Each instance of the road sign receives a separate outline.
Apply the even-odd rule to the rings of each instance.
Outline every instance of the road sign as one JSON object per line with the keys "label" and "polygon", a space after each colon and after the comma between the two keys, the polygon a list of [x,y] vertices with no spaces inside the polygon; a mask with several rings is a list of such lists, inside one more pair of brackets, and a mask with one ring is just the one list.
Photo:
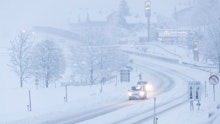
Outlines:
{"label": "road sign", "polygon": [[209,80],[210,84],[215,85],[217,85],[219,83],[219,79],[217,75],[211,75],[209,78]]}
{"label": "road sign", "polygon": [[201,83],[197,81],[196,82],[192,81],[193,82],[189,82],[188,85],[188,93],[189,95],[188,96],[190,101],[197,101],[201,100]]}
{"label": "road sign", "polygon": [[194,101],[194,83],[193,82],[189,82],[188,86],[189,98],[190,101]]}
{"label": "road sign", "polygon": [[195,100],[197,101],[201,100],[201,83],[200,82],[196,82],[194,83],[195,87]]}
{"label": "road sign", "polygon": [[219,82],[219,80],[218,76],[213,74],[213,75],[210,76],[209,79],[210,84],[213,85],[213,99],[215,102],[215,84],[216,86]]}
{"label": "road sign", "polygon": [[188,84],[188,95],[189,93],[188,97],[189,95],[190,107],[190,111],[193,110],[194,110],[194,104],[193,106],[194,103],[192,102],[196,101],[199,103],[197,103],[198,109],[198,111],[201,104],[199,102],[201,99],[201,83],[198,81],[190,81]]}
{"label": "road sign", "polygon": [[124,69],[120,71],[120,81],[123,82],[130,82],[130,70],[126,69]]}

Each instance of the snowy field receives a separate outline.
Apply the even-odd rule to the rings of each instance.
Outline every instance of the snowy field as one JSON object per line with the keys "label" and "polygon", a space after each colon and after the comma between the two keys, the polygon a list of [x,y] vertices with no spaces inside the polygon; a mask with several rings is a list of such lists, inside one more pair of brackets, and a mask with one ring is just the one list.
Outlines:
{"label": "snowy field", "polygon": [[[104,84],[102,93],[100,93],[100,85],[86,86],[67,86],[68,96],[68,101],[65,102],[66,93],[65,87],[61,86],[61,82],[68,82],[71,68],[69,66],[67,71],[61,80],[55,85],[48,88],[37,88],[30,82],[26,82],[24,88],[19,88],[19,79],[9,66],[10,60],[9,55],[10,41],[14,39],[18,32],[25,29],[30,30],[37,26],[48,27],[54,27],[65,31],[70,30],[69,22],[79,22],[79,15],[84,22],[89,11],[91,21],[106,21],[106,16],[116,10],[119,4],[120,0],[103,1],[104,0],[95,0],[92,2],[85,0],[76,1],[70,0],[57,1],[59,0],[40,0],[36,1],[20,0],[16,1],[10,0],[0,0],[0,15],[2,15],[0,23],[0,79],[0,124],[69,124],[73,123],[84,124],[129,124],[136,123],[140,124],[144,123],[151,124],[153,121],[153,111],[154,97],[156,97],[156,103],[157,107],[156,111],[157,123],[162,124],[220,124],[220,85],[215,85],[216,94],[216,98],[213,102],[213,87],[209,83],[208,79],[211,73],[219,75],[217,65],[209,60],[206,64],[204,56],[200,55],[200,61],[197,62],[193,60],[192,51],[183,46],[175,44],[166,44],[158,42],[152,42],[144,45],[136,44],[132,44],[119,46],[121,49],[128,53],[129,57],[133,60],[131,76],[131,82],[119,82],[119,75]],[[155,17],[165,15],[170,18],[177,6],[179,10],[190,2],[188,1],[172,0],[168,0],[162,4],[162,0],[152,0],[152,21],[155,21]],[[138,82],[138,74],[142,74],[142,79],[150,82],[153,87],[153,91],[148,93],[148,100],[128,100],[127,91]],[[201,104],[200,109],[194,101],[194,111],[190,111],[190,104],[188,98],[188,81],[200,81],[202,85]],[[73,40],[64,37],[51,35],[43,32],[39,38],[37,31],[35,40],[39,41],[46,38],[54,40],[60,47],[64,49],[65,57],[68,57],[69,47],[81,45],[79,43],[69,44]],[[143,17],[145,9],[144,4],[145,0],[127,0],[130,7],[132,16]],[[31,94],[31,100],[32,110],[28,111],[29,99],[29,89]],[[207,88],[205,90],[205,81]]]}
{"label": "snowy field", "polygon": [[[105,120],[106,123],[145,123],[145,122],[152,123],[152,118],[145,119],[145,115],[147,117],[152,114],[153,98],[156,94],[157,99],[158,111],[157,117],[159,118],[157,123],[165,122],[171,124],[175,124],[177,120],[179,124],[210,124],[213,120],[213,124],[219,124],[219,119],[215,116],[219,116],[219,111],[216,107],[220,104],[219,85],[216,86],[216,101],[213,102],[212,86],[208,82],[209,72],[199,70],[178,63],[174,64],[164,61],[162,61],[141,56],[131,55],[130,58],[134,60],[133,67],[135,68],[132,74],[131,83],[121,83],[115,79],[113,79],[103,86],[103,93],[100,93],[100,85],[88,86],[68,86],[68,103],[64,102],[65,92],[65,88],[57,86],[57,88],[43,89],[39,89],[27,87],[23,89],[10,87],[14,85],[13,81],[16,82],[16,78],[4,79],[10,83],[4,81],[4,88],[1,88],[1,96],[3,102],[1,102],[0,123],[15,124],[35,123],[46,122],[52,120],[61,120],[63,118],[82,113],[93,111],[101,107],[105,107],[109,105],[113,105],[121,103],[127,103],[119,109],[90,120],[80,123],[97,123]],[[144,79],[152,83],[156,93],[151,93],[148,100],[141,101],[137,100],[133,101],[128,101],[127,95],[127,91],[131,86],[136,84],[139,73],[143,73]],[[190,112],[189,107],[189,103],[187,100],[187,89],[188,81],[192,80],[197,80],[202,82],[202,97],[200,110],[197,110],[197,106],[195,105],[195,111]],[[28,90],[31,89],[32,105],[32,112],[27,111],[28,99]],[[205,97],[204,90],[204,81],[207,81],[207,97]],[[11,71],[6,73],[15,77]],[[171,86],[165,83],[169,82],[173,82]],[[148,49],[154,49],[153,45]],[[7,60],[5,55],[3,60]],[[4,70],[8,70],[7,65]],[[163,49],[161,53],[165,54]],[[143,122],[137,122],[142,119]],[[159,52],[159,49],[154,52]],[[160,94],[160,91],[165,93]],[[169,105],[165,104],[169,103]]]}

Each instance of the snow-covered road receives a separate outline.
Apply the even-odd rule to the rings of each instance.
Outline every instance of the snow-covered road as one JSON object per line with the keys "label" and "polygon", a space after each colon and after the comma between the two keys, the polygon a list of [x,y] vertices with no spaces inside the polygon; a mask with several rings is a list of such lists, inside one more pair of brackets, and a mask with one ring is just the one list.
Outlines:
{"label": "snow-covered road", "polygon": [[[43,124],[53,123],[54,124],[64,124],[77,123],[82,122],[86,120],[91,120],[91,119],[99,117],[103,115],[108,114],[121,109],[124,108],[129,108],[130,106],[145,102],[146,101],[133,100],[135,101],[122,101],[116,104],[111,105],[89,110],[85,112],[81,113],[77,113],[73,115],[69,115],[68,117],[63,118],[59,118],[55,120],[48,120],[42,123]],[[155,86],[155,92],[152,92],[148,94],[149,100],[155,96],[156,95],[163,94],[161,93],[167,92],[172,88],[174,87],[174,80],[165,72],[167,71],[162,72],[156,68],[152,68],[149,66],[144,65],[142,61],[138,62],[137,60],[138,63],[134,63],[139,72],[145,72],[149,73],[145,75],[151,75],[151,77],[156,79],[156,81],[157,82],[153,83]],[[121,118],[121,119],[113,123],[122,123],[126,120],[129,120],[126,118]],[[170,101],[166,103],[163,103],[159,106],[166,106]],[[142,113],[146,111],[141,111],[142,112],[137,114],[139,115],[143,115],[144,114]],[[153,110],[152,106],[148,111],[152,111]],[[157,79],[154,77],[157,77],[159,73],[160,76]],[[133,117],[128,117],[131,118],[136,116],[131,116]],[[147,79],[147,77],[143,77],[146,79]],[[150,116],[152,116],[151,113]]]}
{"label": "snow-covered road", "polygon": [[[100,119],[109,118],[114,115],[114,120],[112,122],[112,120],[106,123],[115,123],[119,124],[124,123],[124,124],[129,123],[142,123],[147,122],[145,121],[153,118],[153,108],[152,99],[155,95],[159,101],[157,106],[158,110],[157,109],[157,114],[160,114],[179,106],[179,105],[184,104],[187,100],[187,90],[185,85],[186,85],[189,80],[194,80],[190,77],[177,70],[173,70],[170,66],[166,67],[167,66],[160,66],[165,64],[159,64],[153,60],[148,58],[138,57],[134,55],[130,56],[133,58],[135,68],[138,68],[143,75],[149,73],[153,74],[154,78],[158,80],[158,83],[155,82],[155,93],[150,95],[150,99],[142,102],[141,105],[141,109],[135,111],[131,109],[133,111],[128,110],[131,108],[127,107],[127,112],[123,114],[126,116],[122,116],[117,117],[115,116],[117,112],[112,113],[108,115],[104,115],[104,118],[100,117],[97,119],[89,120],[82,123],[94,123]],[[180,88],[184,89],[177,92],[176,88],[177,89],[182,89]],[[144,78],[147,79],[147,77]],[[184,87],[186,88],[181,88]]]}
{"label": "snow-covered road", "polygon": [[[95,123],[103,121],[107,124],[111,124],[114,123],[119,124],[138,123],[152,123],[153,119],[153,101],[152,97],[157,96],[157,110],[156,114],[160,121],[171,124],[171,123],[175,124],[176,120],[171,116],[168,117],[163,115],[170,115],[170,113],[175,116],[177,120],[190,120],[188,121],[182,121],[177,123],[184,124],[198,124],[209,123],[208,119],[204,113],[200,114],[203,112],[198,111],[198,113],[194,112],[190,112],[189,107],[187,92],[188,81],[194,81],[206,79],[207,73],[200,70],[189,67],[182,65],[170,63],[165,62],[143,57],[132,56],[135,62],[136,67],[144,74],[150,73],[154,73],[154,78],[160,80],[158,84],[155,89],[160,89],[160,87],[164,87],[161,94],[156,94],[152,95],[150,99],[134,105],[112,112],[90,120],[85,121],[79,124],[88,124]],[[200,116],[205,119],[199,119],[193,116]],[[206,104],[202,111],[205,111],[206,108]],[[196,111],[197,106],[194,106]]]}

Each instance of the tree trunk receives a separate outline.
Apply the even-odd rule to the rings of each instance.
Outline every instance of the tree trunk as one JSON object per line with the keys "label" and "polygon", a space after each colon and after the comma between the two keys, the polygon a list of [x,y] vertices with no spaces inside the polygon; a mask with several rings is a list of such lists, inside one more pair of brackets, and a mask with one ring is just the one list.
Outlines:
{"label": "tree trunk", "polygon": [[46,84],[46,88],[48,88],[49,84],[48,80],[47,78],[45,82]]}
{"label": "tree trunk", "polygon": [[23,85],[23,79],[21,75],[20,77],[20,86],[22,89]]}
{"label": "tree trunk", "polygon": [[101,94],[103,90],[103,79],[101,79],[100,85],[101,83],[100,92]]}
{"label": "tree trunk", "polygon": [[91,69],[90,72],[90,82],[92,86],[93,84],[93,69]]}

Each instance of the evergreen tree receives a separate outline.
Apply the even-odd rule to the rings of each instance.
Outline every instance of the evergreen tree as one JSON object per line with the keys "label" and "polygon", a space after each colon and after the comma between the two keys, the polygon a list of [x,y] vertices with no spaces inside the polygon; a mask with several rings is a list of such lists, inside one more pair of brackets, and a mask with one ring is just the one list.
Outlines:
{"label": "evergreen tree", "polygon": [[130,11],[126,1],[124,0],[122,0],[120,3],[118,12],[119,14],[120,15],[124,17],[125,16],[130,16]]}

